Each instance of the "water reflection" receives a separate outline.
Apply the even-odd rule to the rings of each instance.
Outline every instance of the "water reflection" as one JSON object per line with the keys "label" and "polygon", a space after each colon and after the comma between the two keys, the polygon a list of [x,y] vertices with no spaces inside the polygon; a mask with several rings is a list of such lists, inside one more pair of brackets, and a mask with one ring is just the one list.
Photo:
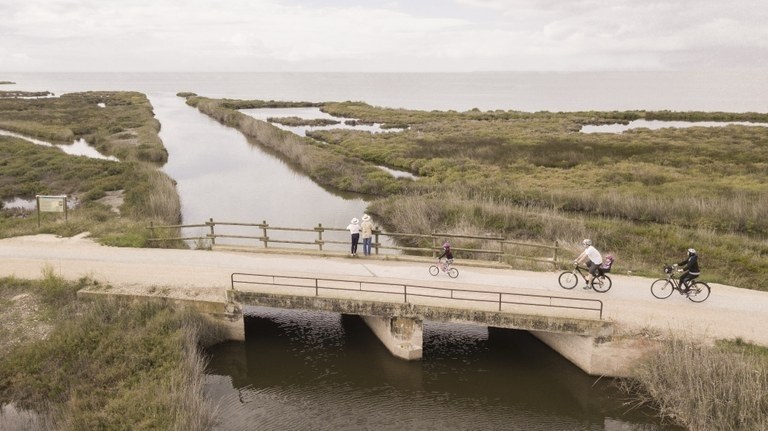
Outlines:
{"label": "water reflection", "polygon": [[358,317],[330,313],[253,308],[246,322],[246,343],[222,343],[211,350],[210,373],[206,390],[209,396],[222,401],[219,429],[302,429],[325,430],[348,429],[399,429],[620,430],[667,430],[647,412],[629,411],[621,402],[621,396],[607,379],[600,380],[586,375],[526,332],[428,322],[424,324],[424,360],[409,362],[393,357]]}
{"label": "water reflection", "polygon": [[66,154],[113,161],[119,161],[115,156],[106,156],[100,153],[83,139],[78,139],[71,144],[61,145],[55,145],[51,143],[19,134],[10,131],[0,130],[0,135],[10,136],[26,140],[38,145],[51,147],[55,147],[61,150]]}
{"label": "water reflection", "polygon": [[768,127],[768,123],[742,122],[714,122],[700,121],[696,122],[682,121],[639,120],[633,120],[627,124],[623,124],[585,125],[580,129],[580,133],[610,133],[619,134],[631,129],[645,128],[655,130],[666,128],[710,127],[725,127],[729,125]]}
{"label": "water reflection", "polygon": [[[183,99],[176,97],[151,97],[157,117],[164,119],[160,136],[169,152],[169,161],[162,169],[176,181],[182,204],[182,215],[184,224],[197,224],[209,220],[243,223],[260,223],[264,221],[275,227],[295,227],[307,229],[321,224],[326,227],[344,228],[352,217],[360,218],[365,211],[367,204],[361,195],[331,191],[320,186],[298,170],[289,162],[251,140],[235,129],[225,126],[185,104]],[[307,233],[278,232],[270,232],[287,240],[307,241]],[[232,226],[227,233],[258,236],[262,233],[256,228],[240,228]],[[259,245],[257,240],[231,239],[216,240],[218,244]],[[349,241],[349,234],[343,232],[323,234],[325,240]],[[185,232],[186,237],[209,234],[209,228],[192,228]],[[328,247],[345,250],[347,246],[337,245]],[[309,233],[313,239],[317,234]]]}

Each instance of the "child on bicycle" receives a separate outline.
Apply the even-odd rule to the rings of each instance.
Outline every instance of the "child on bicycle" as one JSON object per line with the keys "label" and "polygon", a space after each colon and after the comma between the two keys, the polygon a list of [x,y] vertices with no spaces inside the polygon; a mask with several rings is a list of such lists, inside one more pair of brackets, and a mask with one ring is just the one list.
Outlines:
{"label": "child on bicycle", "polygon": [[592,241],[589,239],[583,239],[582,244],[586,249],[575,259],[574,264],[585,263],[585,260],[589,273],[587,280],[587,284],[583,289],[589,289],[589,285],[592,278],[598,275],[599,268],[603,261],[602,257],[599,251],[592,245]]}
{"label": "child on bicycle", "polygon": [[446,259],[446,261],[442,268],[445,270],[451,264],[453,263],[453,256],[450,247],[450,243],[446,241],[443,245],[443,253],[439,256],[438,257],[438,263],[444,256]]}
{"label": "child on bicycle", "polygon": [[687,252],[687,258],[683,261],[673,266],[679,267],[684,271],[679,280],[681,287],[684,287],[683,292],[688,293],[690,289],[690,282],[700,276],[700,271],[698,263],[698,258],[696,250],[690,247]]}

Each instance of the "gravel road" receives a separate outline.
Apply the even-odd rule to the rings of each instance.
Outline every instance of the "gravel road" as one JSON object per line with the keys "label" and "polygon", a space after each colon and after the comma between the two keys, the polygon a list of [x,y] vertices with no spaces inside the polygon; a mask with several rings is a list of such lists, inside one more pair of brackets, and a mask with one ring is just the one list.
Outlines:
{"label": "gravel road", "polygon": [[40,278],[45,268],[51,268],[57,276],[74,280],[86,276],[113,287],[117,291],[148,294],[162,293],[173,297],[223,301],[233,272],[266,272],[323,277],[346,276],[407,280],[412,283],[436,283],[466,286],[488,290],[512,289],[557,295],[596,298],[604,301],[604,317],[614,321],[619,334],[642,333],[665,337],[670,332],[706,340],[741,338],[745,341],[768,347],[768,293],[710,283],[712,294],[706,302],[696,305],[677,293],[664,300],[655,299],[650,292],[651,279],[612,273],[613,288],[604,294],[577,288],[569,292],[559,287],[556,272],[535,272],[462,266],[459,258],[456,263],[462,273],[455,281],[443,275],[433,277],[428,275],[426,263],[360,257],[354,258],[225,251],[120,248],[99,245],[82,234],[74,237],[64,238],[51,235],[39,235],[0,239],[0,276],[13,276],[26,279]]}

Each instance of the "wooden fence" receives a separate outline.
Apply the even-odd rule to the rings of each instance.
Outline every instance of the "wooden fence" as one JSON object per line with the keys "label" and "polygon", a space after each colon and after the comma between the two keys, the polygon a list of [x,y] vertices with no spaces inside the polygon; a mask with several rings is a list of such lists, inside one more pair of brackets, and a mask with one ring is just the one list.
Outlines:
{"label": "wooden fence", "polygon": [[[418,234],[393,232],[386,232],[376,227],[373,231],[373,235],[371,247],[372,253],[377,255],[386,250],[437,256],[441,251],[443,242],[449,239],[455,239],[457,243],[470,244],[478,244],[477,246],[451,247],[453,252],[471,255],[480,260],[493,260],[501,262],[509,260],[525,260],[558,266],[559,247],[557,241],[550,245],[508,240],[502,237],[461,235],[444,233]],[[325,227],[321,224],[311,228],[302,228],[273,226],[265,221],[261,223],[240,223],[209,220],[202,224],[178,225],[166,225],[162,226],[151,224],[148,228],[151,232],[150,242],[175,241],[207,241],[212,246],[217,244],[218,239],[239,239],[264,248],[268,248],[283,244],[307,246],[323,251],[325,246],[332,244],[349,246],[349,240],[334,240],[324,237],[324,233],[335,232],[349,232],[342,228]],[[178,230],[187,228],[205,228],[205,235],[191,236],[170,236]],[[411,247],[397,245],[398,241],[416,239],[422,242],[431,242],[431,247]],[[302,240],[277,238],[279,232],[296,232],[309,237]],[[226,227],[236,227],[256,231],[256,234],[236,234],[223,232]],[[521,254],[515,252],[522,249],[536,255]],[[392,244],[386,244],[381,241],[385,238],[390,238]],[[169,235],[159,235],[159,232],[168,232]],[[358,247],[362,248],[362,241]]]}

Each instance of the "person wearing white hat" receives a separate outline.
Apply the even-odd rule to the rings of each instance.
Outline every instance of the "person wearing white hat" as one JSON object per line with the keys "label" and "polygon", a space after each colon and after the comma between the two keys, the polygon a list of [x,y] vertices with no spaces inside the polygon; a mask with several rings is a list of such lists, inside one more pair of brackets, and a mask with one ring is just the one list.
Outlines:
{"label": "person wearing white hat", "polygon": [[359,241],[360,235],[360,226],[358,218],[353,218],[350,223],[346,228],[346,229],[350,231],[351,235],[351,256],[356,256],[357,246]]}
{"label": "person wearing white hat", "polygon": [[373,224],[371,221],[371,217],[367,214],[362,215],[362,222],[360,226],[361,230],[361,236],[363,243],[364,256],[370,256],[371,252]]}

